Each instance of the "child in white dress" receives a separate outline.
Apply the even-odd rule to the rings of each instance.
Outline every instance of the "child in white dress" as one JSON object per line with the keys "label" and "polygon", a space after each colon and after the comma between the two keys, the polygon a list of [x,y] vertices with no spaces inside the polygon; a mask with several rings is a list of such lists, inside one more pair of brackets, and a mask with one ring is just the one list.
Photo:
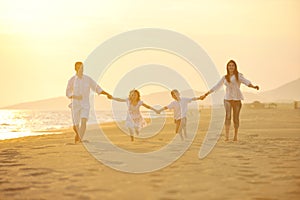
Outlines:
{"label": "child in white dress", "polygon": [[158,111],[154,108],[146,104],[142,101],[140,99],[140,95],[139,91],[134,89],[130,91],[129,96],[127,99],[116,98],[112,96],[108,98],[121,102],[126,102],[128,107],[128,110],[126,120],[126,127],[128,127],[130,133],[131,141],[134,141],[134,131],[138,136],[140,131],[140,130],[146,126],[147,124],[143,117],[142,116],[140,111],[140,107],[143,106],[148,109],[152,110],[158,113]]}

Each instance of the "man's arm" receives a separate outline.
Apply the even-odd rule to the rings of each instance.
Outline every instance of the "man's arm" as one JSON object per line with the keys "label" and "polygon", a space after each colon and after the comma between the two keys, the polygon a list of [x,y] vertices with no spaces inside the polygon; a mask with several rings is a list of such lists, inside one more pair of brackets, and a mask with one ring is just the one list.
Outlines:
{"label": "man's arm", "polygon": [[107,92],[102,89],[93,79],[89,77],[90,85],[91,89],[99,95],[101,94],[106,95],[108,98],[111,97],[113,96],[111,95]]}
{"label": "man's arm", "polygon": [[71,99],[73,95],[73,82],[71,78],[68,82],[66,90],[66,96]]}
{"label": "man's arm", "polygon": [[98,92],[99,96],[101,94],[108,96],[106,97],[110,99],[112,98],[112,95],[103,90],[99,93]]}

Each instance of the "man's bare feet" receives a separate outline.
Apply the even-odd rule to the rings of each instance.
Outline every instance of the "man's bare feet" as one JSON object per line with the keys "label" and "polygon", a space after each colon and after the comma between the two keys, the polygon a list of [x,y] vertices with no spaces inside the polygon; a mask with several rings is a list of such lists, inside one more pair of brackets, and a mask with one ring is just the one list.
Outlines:
{"label": "man's bare feet", "polygon": [[225,141],[229,141],[229,138],[227,137],[226,136]]}
{"label": "man's bare feet", "polygon": [[81,141],[81,140],[78,134],[76,134],[75,137],[75,144],[82,142]]}
{"label": "man's bare feet", "polygon": [[234,137],[233,141],[238,141],[236,137]]}

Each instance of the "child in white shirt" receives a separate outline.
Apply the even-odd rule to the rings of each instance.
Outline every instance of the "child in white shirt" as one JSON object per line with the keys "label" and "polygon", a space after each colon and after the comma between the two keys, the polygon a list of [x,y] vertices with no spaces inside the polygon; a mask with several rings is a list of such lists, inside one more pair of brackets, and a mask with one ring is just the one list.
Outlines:
{"label": "child in white shirt", "polygon": [[188,109],[188,103],[192,102],[193,101],[200,100],[200,97],[188,98],[180,97],[180,94],[178,90],[175,89],[171,91],[172,98],[176,100],[174,101],[172,101],[169,105],[162,108],[158,111],[160,113],[161,111],[169,109],[174,110],[174,119],[176,126],[175,131],[176,135],[178,133],[183,141],[185,136],[185,138],[187,138],[186,123],[187,120],[186,117]]}

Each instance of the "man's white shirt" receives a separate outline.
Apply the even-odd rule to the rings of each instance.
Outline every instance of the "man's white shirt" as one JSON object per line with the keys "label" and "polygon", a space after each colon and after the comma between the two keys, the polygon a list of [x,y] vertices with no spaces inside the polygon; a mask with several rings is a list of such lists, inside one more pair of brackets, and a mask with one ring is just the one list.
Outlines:
{"label": "man's white shirt", "polygon": [[74,75],[68,82],[67,88],[66,91],[66,95],[69,99],[70,98],[74,95],[77,96],[82,96],[82,100],[72,99],[73,107],[80,107],[89,108],[90,106],[89,98],[90,92],[90,90],[92,90],[99,94],[104,90],[93,80],[93,79],[86,75],[83,75],[81,78],[76,75]]}

